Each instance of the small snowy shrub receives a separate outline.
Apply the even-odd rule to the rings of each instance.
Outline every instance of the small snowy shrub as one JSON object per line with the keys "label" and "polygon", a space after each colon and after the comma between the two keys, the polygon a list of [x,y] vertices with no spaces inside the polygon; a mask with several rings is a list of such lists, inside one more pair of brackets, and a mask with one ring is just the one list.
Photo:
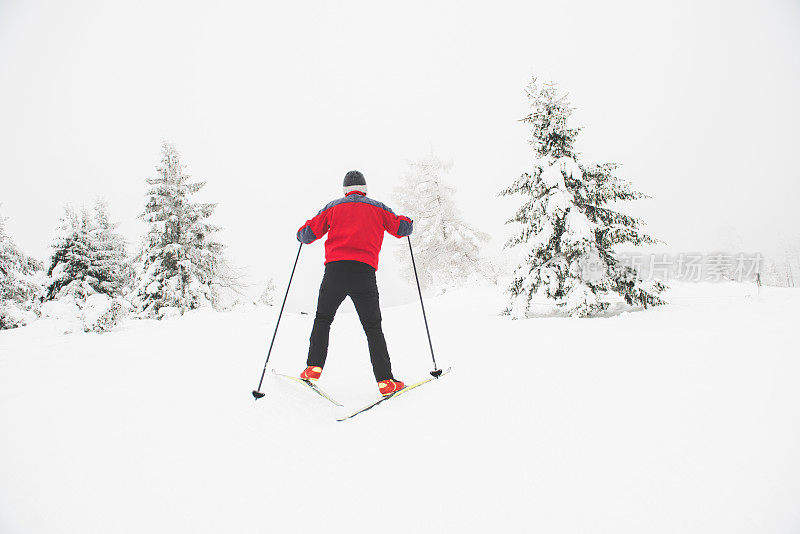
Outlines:
{"label": "small snowy shrub", "polygon": [[65,333],[84,331],[101,333],[109,331],[120,322],[127,313],[130,306],[125,300],[119,297],[113,298],[101,293],[94,292],[91,285],[86,282],[73,282],[59,291],[58,298],[44,302],[41,307],[42,318],[50,319],[57,322]]}
{"label": "small snowy shrub", "polygon": [[26,309],[17,303],[9,302],[0,305],[0,330],[15,328],[27,325],[39,318],[33,310]]}
{"label": "small snowy shrub", "polygon": [[69,294],[65,294],[61,299],[44,302],[41,307],[41,317],[44,319],[49,319],[57,323],[59,327],[65,334],[83,330],[83,321],[81,309],[78,305],[73,295]]}
{"label": "small snowy shrub", "polygon": [[267,284],[264,290],[260,296],[257,303],[258,304],[266,306],[273,306],[275,303],[275,287],[273,279],[270,279]]}
{"label": "small snowy shrub", "polygon": [[88,297],[85,302],[82,312],[83,322],[83,328],[85,332],[94,332],[101,333],[110,331],[113,327],[117,325],[127,312],[123,300],[118,298],[114,299],[102,294],[95,294]]}
{"label": "small snowy shrub", "polygon": [[162,319],[167,318],[176,317],[181,315],[181,309],[177,307],[169,306],[163,306],[158,309],[158,319]]}

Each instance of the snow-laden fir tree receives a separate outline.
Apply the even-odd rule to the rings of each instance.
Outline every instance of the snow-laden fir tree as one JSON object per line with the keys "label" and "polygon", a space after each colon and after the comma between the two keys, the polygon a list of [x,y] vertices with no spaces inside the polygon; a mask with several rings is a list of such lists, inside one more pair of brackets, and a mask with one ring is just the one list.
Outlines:
{"label": "snow-laden fir tree", "polygon": [[104,199],[98,199],[94,206],[94,224],[90,232],[93,239],[94,255],[89,273],[96,281],[98,292],[114,297],[122,295],[123,289],[130,277],[130,271],[126,259],[126,249],[124,237],[114,231],[119,224],[110,222],[107,205]]}
{"label": "snow-laden fir tree", "polygon": [[133,303],[144,316],[159,317],[205,306],[216,306],[219,301],[216,284],[224,269],[223,246],[214,239],[220,228],[208,222],[217,204],[194,202],[190,198],[204,187],[205,182],[192,181],[191,176],[185,173],[178,152],[170,142],[164,142],[162,146],[162,158],[154,176],[147,179],[149,187],[145,209],[141,217],[149,226],[140,252],[134,291]]}
{"label": "snow-laden fir tree", "polygon": [[[489,265],[480,255],[481,247],[489,237],[465,222],[453,199],[456,189],[445,181],[444,177],[452,167],[452,163],[443,161],[431,152],[422,159],[408,163],[408,169],[393,192],[393,200],[399,212],[411,218],[414,222],[413,245],[414,257],[420,284],[424,288],[432,287],[442,289],[459,285],[472,274],[483,274]],[[401,267],[409,278],[414,278],[412,260],[406,246],[397,250]]]}
{"label": "snow-laden fir tree", "polygon": [[92,232],[92,222],[85,207],[78,212],[69,206],[65,206],[56,232],[56,236],[52,244],[53,251],[47,273],[48,279],[45,291],[45,300],[56,300],[69,293],[79,299],[85,299],[87,295],[95,291],[99,281],[92,277],[91,273],[94,269],[95,248]]}
{"label": "snow-laden fir tree", "polygon": [[91,294],[97,293],[113,297],[121,296],[128,272],[126,261],[124,238],[114,231],[117,225],[110,222],[106,204],[102,199],[95,203],[93,216],[84,206],[78,212],[69,206],[65,206],[52,246],[53,250],[48,271],[48,278],[45,299],[54,300],[68,293],[82,299]]}
{"label": "snow-laden fir tree", "polygon": [[505,312],[518,319],[526,316],[533,296],[538,293],[557,301],[573,316],[588,316],[608,308],[611,294],[618,294],[629,304],[652,305],[663,304],[660,294],[665,287],[659,281],[643,281],[634,269],[621,263],[614,255],[614,245],[626,243],[635,245],[658,242],[640,230],[644,221],[616,211],[614,202],[633,200],[645,197],[615,175],[616,163],[587,164],[580,161],[573,147],[580,128],[570,128],[568,122],[572,109],[566,96],[559,96],[555,83],[539,85],[534,78],[526,90],[532,111],[521,120],[532,128],[531,144],[536,154],[531,171],[522,175],[499,195],[522,194],[526,200],[508,222],[520,225],[518,232],[507,241],[506,247],[522,246],[523,260],[515,271],[513,281],[508,290],[510,300]]}
{"label": "snow-laden fir tree", "polygon": [[68,206],[64,209],[52,247],[53,251],[47,273],[46,287],[42,314],[55,316],[66,320],[69,315],[67,332],[77,328],[87,331],[104,332],[113,328],[124,316],[128,307],[121,297],[127,269],[124,263],[124,244],[122,238],[113,231],[114,225],[109,222],[105,205],[100,201],[95,208],[94,218],[84,206],[77,212]]}
{"label": "snow-laden fir tree", "polygon": [[41,263],[21,252],[11,238],[6,232],[5,225],[6,218],[0,216],[0,330],[12,328],[25,325],[31,319],[35,318],[35,312],[41,292],[41,286],[36,278],[37,272],[41,271],[43,267]]}

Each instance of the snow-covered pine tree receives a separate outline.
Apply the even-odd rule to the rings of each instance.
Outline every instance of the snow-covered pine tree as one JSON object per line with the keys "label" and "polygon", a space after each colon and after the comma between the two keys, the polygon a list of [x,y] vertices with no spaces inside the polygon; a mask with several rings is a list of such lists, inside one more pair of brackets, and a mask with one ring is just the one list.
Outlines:
{"label": "snow-covered pine tree", "polygon": [[[114,327],[125,314],[128,305],[120,298],[122,285],[127,269],[124,263],[124,244],[120,236],[113,232],[114,225],[109,222],[105,207],[101,202],[95,209],[95,219],[84,206],[79,212],[66,205],[52,246],[53,252],[47,274],[46,290],[44,298],[48,303],[42,305],[42,314],[64,318],[69,314],[71,322],[86,331],[105,332]],[[67,331],[72,331],[74,326],[68,326]]]}
{"label": "snow-covered pine tree", "polygon": [[220,271],[224,266],[223,245],[214,240],[214,235],[220,228],[208,222],[217,204],[192,202],[191,197],[203,187],[206,183],[192,181],[191,176],[185,173],[178,152],[172,144],[165,141],[162,146],[162,159],[155,176],[147,179],[149,185],[148,200],[141,218],[150,225],[139,258],[133,303],[144,316],[159,317],[209,305],[217,306],[218,298],[215,283]]}
{"label": "snow-covered pine tree", "polygon": [[55,300],[66,293],[70,293],[80,299],[85,299],[90,290],[86,285],[95,286],[98,282],[89,274],[93,267],[95,249],[92,232],[92,222],[85,207],[78,214],[71,206],[65,206],[52,247],[53,251],[47,273],[48,279],[45,295],[45,300]]}
{"label": "snow-covered pine tree", "polygon": [[130,277],[130,270],[126,261],[126,249],[124,237],[114,231],[119,224],[110,222],[106,200],[98,198],[94,206],[94,224],[91,231],[95,252],[89,274],[97,280],[97,291],[113,297],[120,296]]}
{"label": "snow-covered pine tree", "polygon": [[41,292],[41,287],[36,278],[36,273],[42,270],[43,266],[40,262],[23,254],[6,232],[5,225],[6,218],[0,216],[0,330],[13,328],[25,325],[35,311]]}
{"label": "snow-covered pine tree", "polygon": [[535,77],[526,89],[532,111],[520,121],[531,126],[535,159],[530,173],[525,173],[499,195],[522,194],[527,199],[507,223],[518,223],[522,228],[506,242],[505,248],[523,246],[523,261],[514,272],[514,279],[508,290],[510,301],[504,312],[515,318],[524,318],[528,312],[533,294],[540,293],[565,305],[569,314],[575,316],[589,316],[607,308],[609,295],[616,292],[629,304],[654,305],[663,304],[660,294],[664,289],[662,282],[642,280],[633,268],[623,265],[614,255],[613,246],[624,243],[636,245],[658,242],[640,230],[643,221],[612,209],[611,203],[646,197],[614,174],[619,165],[613,163],[589,164],[580,163],[573,145],[580,129],[568,127],[568,122],[572,109],[566,96],[559,96],[555,83],[539,85]]}
{"label": "snow-covered pine tree", "polygon": [[[422,159],[408,163],[409,168],[393,191],[393,200],[399,212],[411,218],[414,222],[413,247],[420,284],[423,288],[433,287],[443,289],[461,284],[469,275],[484,272],[488,262],[480,256],[481,245],[488,241],[488,235],[475,229],[464,221],[453,199],[456,190],[443,179],[452,167],[452,163],[444,162],[432,152]],[[398,259],[407,276],[413,280],[413,267],[409,252],[404,247],[398,250]]]}

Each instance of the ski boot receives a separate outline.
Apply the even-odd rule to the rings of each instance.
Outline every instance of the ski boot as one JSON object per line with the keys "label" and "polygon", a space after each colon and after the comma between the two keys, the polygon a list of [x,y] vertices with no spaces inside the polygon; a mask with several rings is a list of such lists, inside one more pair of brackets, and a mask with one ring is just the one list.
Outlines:
{"label": "ski boot", "polygon": [[383,396],[387,396],[399,391],[405,387],[405,385],[402,381],[398,381],[393,379],[389,379],[387,380],[383,380],[378,382],[379,391]]}
{"label": "ski boot", "polygon": [[322,368],[318,366],[308,366],[300,375],[300,379],[310,381],[315,381],[319,379],[321,375]]}

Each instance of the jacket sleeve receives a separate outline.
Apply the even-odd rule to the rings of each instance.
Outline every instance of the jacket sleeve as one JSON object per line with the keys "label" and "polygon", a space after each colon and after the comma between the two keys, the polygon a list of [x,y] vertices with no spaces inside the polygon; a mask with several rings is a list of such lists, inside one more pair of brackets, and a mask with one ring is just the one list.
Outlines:
{"label": "jacket sleeve", "polygon": [[297,232],[297,239],[305,244],[309,244],[322,237],[329,231],[329,209],[323,209],[314,217],[306,222]]}
{"label": "jacket sleeve", "polygon": [[383,210],[383,221],[385,230],[392,235],[398,238],[402,238],[411,234],[413,230],[413,222],[409,217],[395,215],[391,210]]}

